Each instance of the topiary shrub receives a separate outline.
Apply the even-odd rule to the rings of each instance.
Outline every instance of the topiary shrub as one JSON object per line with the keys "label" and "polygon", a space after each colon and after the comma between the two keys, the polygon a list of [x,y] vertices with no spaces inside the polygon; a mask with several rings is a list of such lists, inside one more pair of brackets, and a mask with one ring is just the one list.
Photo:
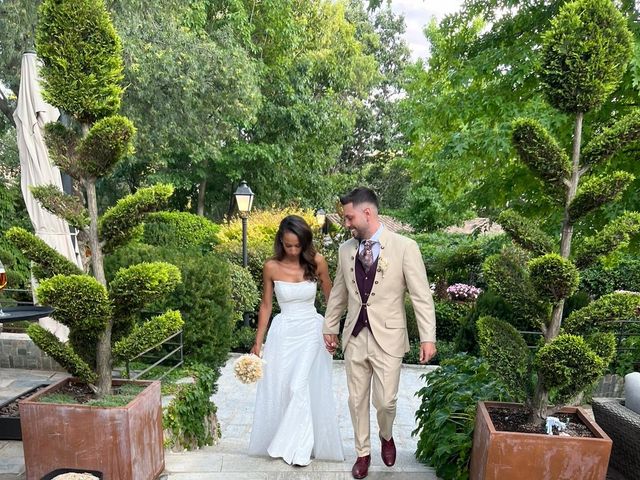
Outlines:
{"label": "topiary shrub", "polygon": [[594,297],[599,297],[606,294],[612,293],[617,290],[636,291],[640,291],[640,260],[630,254],[620,256],[612,265],[607,265],[603,262],[597,262],[584,269],[580,273],[581,288]]}
{"label": "topiary shrub", "polygon": [[478,341],[482,357],[491,365],[507,387],[512,397],[522,402],[532,390],[530,383],[531,371],[530,365],[531,361],[526,342],[513,326],[506,322],[492,317],[485,316],[479,318],[477,322]]}
{"label": "topiary shrub", "polygon": [[260,301],[260,293],[248,269],[246,269],[235,264],[229,264],[230,277],[232,294],[234,320],[237,322],[242,321],[243,312],[253,312]]}
{"label": "topiary shrub", "polygon": [[201,216],[186,212],[164,211],[150,214],[145,221],[142,242],[151,245],[178,249],[183,248],[201,248],[205,251],[210,251],[218,242],[217,234],[220,230],[220,226]]}
{"label": "topiary shrub", "polygon": [[467,479],[469,466],[477,402],[490,400],[499,401],[510,401],[509,393],[498,377],[488,364],[477,358],[463,354],[459,354],[454,357],[443,361],[440,368],[421,376],[426,385],[416,393],[422,403],[416,413],[417,428],[411,434],[418,437],[416,459],[434,468],[438,477],[444,480],[454,480]]}
{"label": "topiary shrub", "polygon": [[119,268],[141,262],[163,260],[171,261],[180,271],[183,281],[174,291],[163,300],[150,305],[148,309],[152,311],[160,311],[167,308],[180,311],[184,320],[183,337],[185,354],[189,361],[202,363],[217,370],[225,363],[232,343],[232,334],[235,323],[232,301],[229,264],[213,253],[203,254],[199,249],[177,251],[173,249],[156,247],[144,244],[135,244],[119,249],[107,257],[105,263],[107,278],[111,278]]}
{"label": "topiary shrub", "polygon": [[[586,114],[600,107],[609,95],[617,89],[633,51],[632,35],[625,19],[611,0],[574,0],[563,4],[543,37],[540,76],[544,93],[549,103],[574,119],[572,147],[563,146],[540,121],[528,118],[513,121],[512,144],[521,161],[543,186],[558,208],[554,215],[563,219],[558,232],[559,243],[555,248],[535,231],[536,219],[525,221],[508,213],[502,217],[507,220],[507,231],[515,242],[527,249],[535,258],[529,260],[522,270],[505,268],[499,258],[488,259],[483,271],[491,288],[508,301],[516,312],[527,309],[532,300],[552,310],[549,315],[540,315],[537,321],[545,343],[537,353],[534,365],[538,370],[535,394],[527,403],[531,408],[531,421],[541,425],[547,417],[550,394],[555,399],[556,405],[573,397],[603,373],[612,354],[612,345],[606,336],[583,338],[561,332],[565,300],[576,291],[579,281],[578,268],[584,268],[627,244],[632,236],[640,232],[640,212],[625,212],[593,235],[575,235],[574,228],[595,231],[589,221],[589,214],[607,203],[615,202],[635,178],[631,173],[609,167],[617,151],[640,139],[640,112],[619,114],[607,128],[596,126],[584,131],[595,132],[584,149],[586,155],[581,159],[583,123]],[[571,313],[565,327],[584,329],[588,323],[577,320],[598,308],[592,304]],[[513,301],[508,296],[525,287],[530,293],[521,305]],[[606,173],[595,167],[607,163]],[[573,238],[579,239],[577,247],[572,249]]]}

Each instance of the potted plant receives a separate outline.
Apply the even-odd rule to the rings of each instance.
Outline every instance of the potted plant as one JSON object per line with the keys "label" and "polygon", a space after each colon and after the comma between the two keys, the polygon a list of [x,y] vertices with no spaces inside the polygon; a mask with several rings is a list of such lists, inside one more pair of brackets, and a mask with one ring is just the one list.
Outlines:
{"label": "potted plant", "polygon": [[[132,382],[140,388],[122,386],[126,381],[112,381],[113,359],[132,357],[179,330],[183,323],[179,312],[169,311],[144,322],[138,313],[146,304],[171,291],[180,280],[180,272],[175,266],[160,262],[135,265],[119,271],[107,286],[104,273],[103,253],[127,242],[147,213],[159,209],[173,192],[172,186],[163,185],[142,189],[119,201],[99,218],[96,194],[96,182],[111,171],[118,161],[131,152],[135,129],[128,119],[118,114],[123,90],[120,84],[123,76],[122,47],[102,0],[44,0],[40,6],[36,40],[37,51],[44,63],[42,73],[45,99],[65,113],[68,123],[47,125],[46,138],[52,160],[74,179],[79,195],[67,195],[52,186],[34,188],[33,193],[46,209],[63,218],[79,230],[79,238],[87,255],[91,274],[87,274],[24,229],[12,228],[6,234],[35,265],[34,273],[41,281],[37,294],[40,301],[55,308],[54,318],[70,328],[69,341],[64,343],[38,325],[29,326],[28,333],[35,343],[75,377],[53,385],[19,403],[27,479],[39,479],[56,469],[83,469],[101,472],[105,478],[140,480],[156,478],[164,468],[160,382]],[[93,405],[38,401],[45,395],[69,389],[81,390],[99,403]],[[130,400],[111,408],[113,389],[129,389]]]}
{"label": "potted plant", "polygon": [[524,401],[529,423],[543,429],[548,415],[557,411],[573,414],[573,420],[585,424],[593,438],[499,431],[490,416],[501,404],[478,403],[471,464],[471,479],[547,479],[566,478],[601,479],[605,477],[612,443],[603,431],[578,408],[561,411],[561,406],[594,382],[603,372],[615,354],[615,341],[607,322],[632,316],[640,303],[638,296],[621,293],[604,296],[581,309],[576,310],[562,323],[565,300],[576,291],[579,280],[579,269],[622,246],[640,230],[640,213],[626,212],[592,236],[582,235],[576,248],[572,250],[574,229],[590,212],[618,198],[635,178],[629,172],[606,169],[615,153],[640,137],[640,115],[636,109],[624,116],[618,114],[607,128],[596,126],[585,148],[581,148],[583,120],[586,113],[598,109],[619,84],[631,54],[632,38],[624,18],[610,0],[576,0],[563,5],[543,37],[541,78],[545,95],[552,106],[575,118],[571,158],[540,122],[523,118],[514,122],[512,141],[520,159],[541,182],[563,219],[559,245],[527,218],[511,210],[503,211],[497,220],[519,247],[489,258],[484,265],[484,272],[491,289],[507,299],[515,291],[524,292],[526,301],[514,306],[525,312],[541,329],[543,343],[532,358],[522,337],[507,321],[488,317],[478,319],[478,334],[481,352],[510,387],[511,393]]}

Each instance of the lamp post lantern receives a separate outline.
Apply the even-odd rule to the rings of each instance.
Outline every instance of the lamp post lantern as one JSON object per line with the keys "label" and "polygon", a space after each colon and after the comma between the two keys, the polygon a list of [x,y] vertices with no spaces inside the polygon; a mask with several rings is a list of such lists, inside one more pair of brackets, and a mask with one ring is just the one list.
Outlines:
{"label": "lamp post lantern", "polygon": [[324,233],[324,231],[326,220],[326,213],[323,208],[319,208],[318,210],[317,208],[315,215],[316,221],[322,233]]}
{"label": "lamp post lantern", "polygon": [[[243,179],[234,194],[242,220],[242,238],[243,260],[243,267],[248,268],[248,245],[247,238],[248,216],[253,204],[254,194],[246,182]],[[250,322],[250,318],[248,313],[244,311],[243,318],[243,322],[245,326],[249,326]]]}
{"label": "lamp post lantern", "polygon": [[242,231],[243,237],[242,241],[243,251],[243,267],[247,268],[248,264],[247,232],[248,219],[248,215],[252,207],[254,197],[254,193],[243,179],[234,194],[242,220]]}

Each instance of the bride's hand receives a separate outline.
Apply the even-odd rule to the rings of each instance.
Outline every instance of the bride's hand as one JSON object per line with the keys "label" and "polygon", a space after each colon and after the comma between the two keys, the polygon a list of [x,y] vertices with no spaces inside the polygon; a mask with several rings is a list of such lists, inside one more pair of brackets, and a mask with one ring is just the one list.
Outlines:
{"label": "bride's hand", "polygon": [[250,352],[250,353],[260,357],[261,350],[261,346],[257,344],[254,344],[251,349]]}

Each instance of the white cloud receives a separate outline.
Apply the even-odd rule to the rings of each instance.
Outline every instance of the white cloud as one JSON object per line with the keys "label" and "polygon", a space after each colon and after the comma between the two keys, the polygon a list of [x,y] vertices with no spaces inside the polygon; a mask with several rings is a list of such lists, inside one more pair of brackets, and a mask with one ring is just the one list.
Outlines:
{"label": "white cloud", "polygon": [[429,46],[423,32],[424,28],[434,16],[436,20],[440,20],[447,14],[452,13],[458,10],[462,4],[462,0],[392,0],[391,7],[394,13],[404,15],[407,28],[405,34],[405,38],[411,50],[413,60],[420,58],[427,58],[429,54]]}

